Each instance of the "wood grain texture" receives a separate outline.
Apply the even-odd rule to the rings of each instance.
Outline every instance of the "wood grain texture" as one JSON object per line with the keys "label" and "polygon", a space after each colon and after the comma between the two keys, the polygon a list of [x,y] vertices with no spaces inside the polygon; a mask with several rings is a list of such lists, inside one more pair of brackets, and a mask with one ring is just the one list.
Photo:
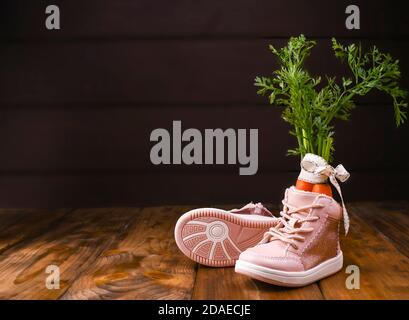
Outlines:
{"label": "wood grain texture", "polygon": [[[344,254],[344,267],[339,273],[318,282],[325,299],[409,299],[409,258],[398,251],[392,243],[380,232],[371,228],[370,224],[359,216],[357,211],[370,210],[375,215],[379,215],[379,219],[387,221],[389,218],[385,217],[384,212],[374,211],[371,208],[364,205],[359,205],[359,210],[356,204],[348,208],[351,215],[351,225],[350,232],[347,237],[342,237],[341,242],[341,247]],[[360,289],[356,290],[350,290],[345,287],[346,280],[349,275],[345,273],[345,268],[349,265],[354,265],[359,267],[360,271]]]}
{"label": "wood grain texture", "polygon": [[[64,210],[50,211],[0,209],[0,222],[15,221],[10,231],[1,228],[0,249],[6,243],[10,246],[0,253],[0,299],[199,299],[269,299],[409,299],[409,258],[403,254],[407,249],[405,245],[408,222],[407,212],[409,205],[407,201],[395,202],[368,202],[350,203],[348,207],[351,214],[351,231],[347,237],[342,237],[342,249],[344,253],[344,268],[336,274],[309,286],[301,288],[284,288],[266,284],[235,273],[233,268],[211,268],[197,265],[180,252],[174,242],[173,230],[177,217],[194,206],[172,206],[132,208],[77,209],[66,214]],[[59,265],[61,270],[61,290],[47,290],[45,286],[45,268],[51,264]],[[346,277],[345,268],[352,264],[360,267],[360,290],[347,290],[345,286]],[[225,209],[242,206],[237,204],[216,206]],[[278,211],[277,207],[266,205],[274,212]]]}
{"label": "wood grain texture", "polygon": [[173,234],[174,226],[178,217],[192,207],[176,206],[174,207],[158,207],[144,208],[137,217],[124,238],[117,241],[104,251],[91,267],[78,278],[64,295],[62,299],[190,299],[196,273],[196,263],[185,257],[178,249],[175,243]]}
{"label": "wood grain texture", "polygon": [[373,202],[355,203],[350,206],[354,209],[354,213],[364,220],[367,223],[375,230],[379,232],[383,235],[392,243],[393,243],[400,252],[409,257],[409,236],[408,232],[409,228],[409,201],[398,201],[396,202]]}
{"label": "wood grain texture", "polygon": [[[55,299],[61,296],[81,273],[88,268],[106,247],[110,245],[113,240],[126,229],[128,223],[138,213],[139,209],[79,209],[65,216],[59,224],[54,227],[50,224],[42,235],[33,239],[28,243],[24,242],[8,250],[1,255],[0,264],[1,283],[0,294],[0,299]],[[45,282],[48,275],[45,271],[48,265],[57,265],[60,269],[61,284],[59,290],[50,290],[46,288]]]}
{"label": "wood grain texture", "polygon": [[0,258],[9,249],[18,244],[26,242],[30,242],[38,236],[40,236],[51,228],[53,228],[60,223],[64,216],[70,212],[70,209],[49,210],[31,209],[0,209]]}
{"label": "wood grain texture", "polygon": [[371,36],[396,37],[409,35],[406,19],[404,2],[394,2],[392,6],[388,0],[357,0],[352,3],[358,5],[361,13],[361,29],[349,31],[345,27],[345,10],[350,1],[345,0],[337,1],[313,0],[309,1],[285,0],[251,2],[244,0],[226,0],[222,2],[201,0],[193,2],[188,0],[158,1],[140,0],[136,2],[131,0],[112,1],[106,0],[54,0],[53,4],[59,5],[62,12],[62,29],[58,32],[49,32],[43,27],[45,7],[50,3],[44,0],[30,1],[16,0],[0,3],[0,39],[48,39],[57,40],[61,38],[84,37],[161,37],[184,36],[250,36],[254,37],[289,36],[297,33],[301,30],[310,36],[346,36],[367,37]]}
{"label": "wood grain texture", "polygon": [[212,268],[204,266],[199,266],[197,274],[192,298],[196,300],[260,300],[284,300],[288,299],[295,300],[301,299],[314,300],[324,299],[317,284],[313,284],[302,288],[286,288],[270,285],[239,274],[235,273],[234,268]]}
{"label": "wood grain texture", "polygon": [[6,209],[2,208],[1,210],[0,208],[0,232],[3,232],[23,217],[27,215],[27,213],[35,212],[39,211],[35,209],[18,209],[10,208]]}

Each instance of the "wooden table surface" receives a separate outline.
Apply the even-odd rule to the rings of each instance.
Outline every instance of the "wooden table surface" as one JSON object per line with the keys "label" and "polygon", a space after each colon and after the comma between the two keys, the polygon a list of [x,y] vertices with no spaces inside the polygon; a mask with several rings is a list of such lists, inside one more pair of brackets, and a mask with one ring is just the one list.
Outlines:
{"label": "wooden table surface", "polygon": [[[351,220],[351,229],[347,237],[341,237],[341,243],[344,254],[344,268],[337,274],[305,287],[292,289],[265,284],[235,273],[233,268],[211,268],[199,265],[185,257],[178,249],[173,238],[173,228],[178,217],[194,206],[172,206],[129,208],[62,209],[56,210],[0,209],[0,299],[7,299],[409,299],[409,201],[394,202],[364,202],[348,204]],[[45,285],[47,275],[45,270],[48,265],[58,265],[61,273],[60,289],[49,290]],[[345,283],[348,276],[344,269],[349,265],[357,265],[360,269],[360,290],[347,290]],[[227,209],[237,206],[218,206]]]}

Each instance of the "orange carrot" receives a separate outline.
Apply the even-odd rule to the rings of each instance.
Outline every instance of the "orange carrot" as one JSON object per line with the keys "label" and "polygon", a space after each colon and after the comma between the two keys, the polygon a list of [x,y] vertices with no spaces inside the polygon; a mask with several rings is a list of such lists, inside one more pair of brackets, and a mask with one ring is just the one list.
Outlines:
{"label": "orange carrot", "polygon": [[312,191],[314,184],[301,180],[297,179],[296,184],[296,189],[301,190],[308,191]]}
{"label": "orange carrot", "polygon": [[321,184],[314,184],[312,190],[312,192],[323,194],[327,195],[328,196],[332,197],[332,191],[331,186],[327,183],[323,183]]}

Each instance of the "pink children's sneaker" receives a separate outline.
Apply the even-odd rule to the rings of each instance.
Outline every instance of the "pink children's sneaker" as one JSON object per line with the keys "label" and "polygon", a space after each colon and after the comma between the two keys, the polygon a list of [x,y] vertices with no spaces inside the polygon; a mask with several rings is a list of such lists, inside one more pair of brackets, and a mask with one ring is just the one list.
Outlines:
{"label": "pink children's sneaker", "polygon": [[278,224],[270,229],[259,244],[241,253],[235,267],[235,271],[262,281],[277,285],[294,287],[307,285],[337,272],[343,267],[343,257],[339,243],[339,227],[343,212],[341,206],[331,197],[321,194],[297,190],[294,186],[286,190],[283,202],[284,207]]}
{"label": "pink children's sneaker", "polygon": [[257,244],[262,238],[266,231],[277,223],[279,219],[274,217],[271,212],[259,203],[255,204],[251,203],[239,209],[234,209],[229,211],[213,208],[202,208],[192,210],[182,215],[177,222],[175,228],[175,237],[176,243],[181,251],[188,257],[197,262],[208,266],[219,267],[233,266],[242,251]]}

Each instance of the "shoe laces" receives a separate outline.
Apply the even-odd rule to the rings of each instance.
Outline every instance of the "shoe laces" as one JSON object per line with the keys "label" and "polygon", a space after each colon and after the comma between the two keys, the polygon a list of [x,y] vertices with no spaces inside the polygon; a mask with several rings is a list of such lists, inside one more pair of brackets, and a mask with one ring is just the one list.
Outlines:
{"label": "shoe laces", "polygon": [[308,153],[304,157],[301,162],[301,172],[299,176],[299,179],[314,183],[326,183],[328,178],[339,194],[341,201],[342,206],[345,235],[347,235],[349,228],[349,218],[347,210],[344,201],[340,185],[337,181],[344,182],[350,177],[349,172],[340,164],[334,168],[326,162],[323,158],[313,154]]}
{"label": "shoe laces", "polygon": [[322,208],[324,204],[314,204],[298,207],[293,206],[283,200],[283,209],[280,213],[281,218],[278,218],[278,224],[270,228],[264,235],[259,244],[268,243],[275,240],[279,240],[289,244],[298,250],[297,240],[303,242],[305,238],[302,234],[308,233],[313,231],[314,227],[305,227],[303,223],[318,220],[320,217],[306,214],[300,214],[304,211],[316,208]]}

